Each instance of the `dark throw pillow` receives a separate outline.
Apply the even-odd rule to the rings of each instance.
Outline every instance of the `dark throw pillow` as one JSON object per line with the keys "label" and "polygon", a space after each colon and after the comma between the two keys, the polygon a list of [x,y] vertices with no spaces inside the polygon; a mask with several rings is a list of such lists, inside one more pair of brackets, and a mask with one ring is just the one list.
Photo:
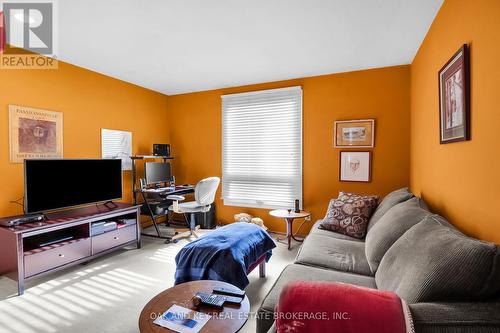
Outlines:
{"label": "dark throw pillow", "polygon": [[331,200],[325,217],[320,225],[322,228],[360,239],[364,238],[366,234],[368,222],[377,205],[378,200],[378,196],[363,196],[351,193],[340,192],[339,197]]}
{"label": "dark throw pillow", "polygon": [[402,237],[397,240],[384,256],[375,275],[377,287],[382,290],[392,291],[410,303],[440,301],[468,301],[491,298],[500,293],[500,249],[498,245],[468,237],[456,229],[450,227],[435,215],[430,215],[407,231]]}

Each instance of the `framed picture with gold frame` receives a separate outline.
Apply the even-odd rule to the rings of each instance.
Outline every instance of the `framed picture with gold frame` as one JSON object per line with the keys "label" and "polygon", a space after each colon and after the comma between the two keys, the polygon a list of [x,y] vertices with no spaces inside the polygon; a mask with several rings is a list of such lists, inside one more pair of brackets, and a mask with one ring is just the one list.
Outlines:
{"label": "framed picture with gold frame", "polygon": [[340,120],[334,122],[334,148],[374,148],[375,128],[375,119],[361,119],[359,120]]}

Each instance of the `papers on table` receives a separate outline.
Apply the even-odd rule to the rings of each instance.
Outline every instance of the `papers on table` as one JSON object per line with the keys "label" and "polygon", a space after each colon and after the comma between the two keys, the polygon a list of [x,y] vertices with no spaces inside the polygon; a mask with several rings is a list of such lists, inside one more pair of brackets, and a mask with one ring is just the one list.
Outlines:
{"label": "papers on table", "polygon": [[210,315],[175,305],[172,305],[168,310],[159,317],[154,320],[154,323],[161,326],[180,333],[196,333],[200,331],[202,327],[206,324],[211,317]]}

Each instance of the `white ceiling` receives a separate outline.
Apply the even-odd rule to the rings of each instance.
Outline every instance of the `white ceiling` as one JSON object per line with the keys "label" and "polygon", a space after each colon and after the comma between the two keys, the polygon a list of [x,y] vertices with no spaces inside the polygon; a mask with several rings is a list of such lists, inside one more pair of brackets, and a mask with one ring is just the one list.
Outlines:
{"label": "white ceiling", "polygon": [[411,63],[430,25],[441,5],[442,0],[58,0],[59,58],[64,61],[169,95],[264,82]]}

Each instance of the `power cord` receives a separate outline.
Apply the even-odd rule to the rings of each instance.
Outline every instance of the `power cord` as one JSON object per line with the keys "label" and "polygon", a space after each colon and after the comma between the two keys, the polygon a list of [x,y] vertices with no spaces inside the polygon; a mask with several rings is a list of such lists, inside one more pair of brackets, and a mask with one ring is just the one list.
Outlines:
{"label": "power cord", "polygon": [[[24,205],[24,196],[16,200],[9,201],[9,203],[14,204],[20,205],[22,207],[23,213],[23,214],[27,214],[26,213]],[[18,202],[20,201],[22,200],[22,202]]]}
{"label": "power cord", "polygon": [[96,201],[95,205],[98,212],[99,213],[101,213],[101,211],[99,207],[99,205]]}
{"label": "power cord", "polygon": [[299,227],[293,236],[294,237],[298,235],[300,230],[305,223],[311,221],[310,217],[307,217],[300,225]]}

